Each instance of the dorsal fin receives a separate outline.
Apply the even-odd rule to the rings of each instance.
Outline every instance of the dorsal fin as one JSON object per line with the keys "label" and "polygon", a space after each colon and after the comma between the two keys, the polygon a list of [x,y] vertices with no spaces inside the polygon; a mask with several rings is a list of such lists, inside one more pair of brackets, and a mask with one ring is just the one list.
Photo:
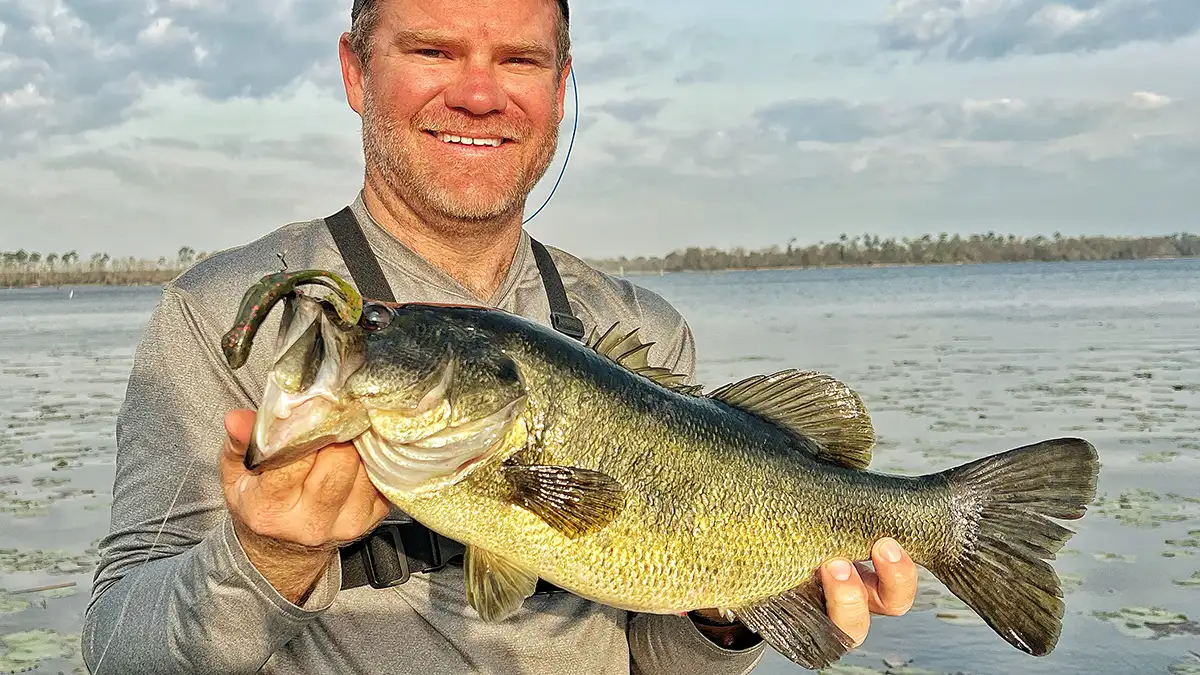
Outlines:
{"label": "dorsal fin", "polygon": [[708,397],[750,412],[790,430],[815,440],[821,447],[817,454],[826,460],[847,468],[864,469],[869,465],[875,440],[873,425],[865,406],[857,393],[844,383],[820,373],[790,369],[767,375],[756,375],[721,387],[709,393]]}
{"label": "dorsal fin", "polygon": [[687,385],[687,375],[672,372],[670,369],[650,366],[647,357],[649,350],[655,343],[643,343],[638,337],[636,328],[628,332],[622,332],[619,328],[619,323],[614,323],[604,334],[598,335],[594,329],[586,342],[591,349],[633,372],[646,377],[663,387],[684,393],[696,395],[702,391],[702,385]]}

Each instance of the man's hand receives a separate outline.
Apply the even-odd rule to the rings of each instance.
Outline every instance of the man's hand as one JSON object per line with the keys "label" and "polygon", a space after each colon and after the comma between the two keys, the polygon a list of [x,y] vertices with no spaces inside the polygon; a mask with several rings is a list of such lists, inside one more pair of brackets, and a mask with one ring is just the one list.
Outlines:
{"label": "man's hand", "polygon": [[868,633],[871,614],[898,616],[905,614],[913,605],[917,590],[917,566],[893,538],[884,538],[875,543],[872,552],[873,571],[867,566],[842,559],[829,560],[821,569],[820,576],[826,602],[827,613],[831,620],[854,639],[856,647],[862,644]]}
{"label": "man's hand", "polygon": [[[826,603],[826,611],[831,620],[855,641],[855,646],[861,645],[867,636],[871,614],[898,616],[905,614],[913,605],[917,590],[917,569],[915,564],[894,539],[884,538],[875,543],[872,552],[873,571],[864,565],[841,559],[830,560],[820,569],[820,580]],[[726,626],[716,625],[725,622],[717,610],[705,609],[691,612],[698,629],[716,643],[727,648],[742,648],[756,641],[748,629],[738,623]]]}
{"label": "man's hand", "polygon": [[220,463],[225,500],[233,518],[235,530],[249,560],[280,594],[296,605],[302,602],[336,555],[339,545],[357,539],[375,527],[389,513],[390,505],[369,480],[360,458],[351,444],[333,444],[289,465],[255,475],[244,469],[243,460],[255,419],[254,410],[232,410],[224,419],[227,437]]}

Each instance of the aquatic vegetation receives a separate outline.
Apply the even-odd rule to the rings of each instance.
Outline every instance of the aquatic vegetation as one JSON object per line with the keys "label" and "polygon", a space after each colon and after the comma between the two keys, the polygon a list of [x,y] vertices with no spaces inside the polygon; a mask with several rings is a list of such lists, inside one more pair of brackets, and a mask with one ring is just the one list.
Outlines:
{"label": "aquatic vegetation", "polygon": [[1160,451],[1162,452],[1144,453],[1138,456],[1138,462],[1148,462],[1165,463],[1170,461],[1181,455],[1181,453],[1177,451]]}
{"label": "aquatic vegetation", "polygon": [[1188,656],[1181,660],[1168,666],[1167,671],[1170,675],[1200,675],[1200,653],[1190,651]]}
{"label": "aquatic vegetation", "polygon": [[1156,607],[1145,608],[1141,607],[1131,607],[1118,610],[1114,612],[1096,610],[1092,612],[1094,616],[1117,627],[1122,634],[1135,638],[1153,640],[1180,635],[1200,635],[1200,623],[1190,621],[1186,615]]}
{"label": "aquatic vegetation", "polygon": [[6,590],[0,588],[0,615],[20,612],[26,609],[30,604],[28,600],[18,595],[13,594]]}
{"label": "aquatic vegetation", "polygon": [[60,659],[72,659],[77,657],[79,638],[78,634],[64,635],[48,629],[33,629],[0,636],[0,643],[4,647],[0,653],[0,675],[11,673],[23,673],[39,667],[43,662]]}
{"label": "aquatic vegetation", "polygon": [[1168,548],[1162,552],[1162,556],[1168,558],[1187,556],[1200,555],[1200,530],[1192,530],[1188,532],[1188,537],[1181,539],[1169,539],[1164,541]]}
{"label": "aquatic vegetation", "polygon": [[873,667],[851,664],[835,664],[826,668],[819,670],[820,675],[967,675],[962,671],[956,671],[952,673],[947,673],[943,671],[934,670],[912,665],[911,661],[901,661],[897,659],[884,659],[881,666]]}
{"label": "aquatic vegetation", "polygon": [[1155,528],[1170,522],[1182,522],[1195,519],[1200,515],[1200,499],[1185,497],[1171,493],[1161,495],[1151,489],[1138,488],[1123,493],[1114,499],[1103,495],[1096,500],[1090,509],[1091,513],[1113,518],[1128,526],[1142,528]]}
{"label": "aquatic vegetation", "polygon": [[52,574],[75,574],[89,571],[98,563],[98,551],[93,547],[83,554],[75,555],[59,550],[41,550],[23,551],[16,549],[0,549],[0,571],[9,572],[25,572],[42,571]]}

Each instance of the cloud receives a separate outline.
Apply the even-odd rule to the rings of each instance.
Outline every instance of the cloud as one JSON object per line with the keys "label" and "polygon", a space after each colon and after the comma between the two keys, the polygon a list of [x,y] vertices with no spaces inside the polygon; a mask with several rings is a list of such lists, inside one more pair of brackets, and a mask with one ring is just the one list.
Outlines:
{"label": "cloud", "polygon": [[225,136],[203,141],[145,138],[76,149],[49,150],[0,163],[0,202],[5,204],[6,223],[20,223],[20,245],[30,250],[48,251],[71,247],[79,251],[105,251],[115,256],[135,255],[154,259],[188,245],[202,251],[238,245],[292,221],[330,214],[350,199],[361,184],[361,155],[351,135],[300,135],[290,140],[264,140],[242,136]]}
{"label": "cloud", "polygon": [[606,113],[617,120],[628,124],[637,125],[650,121],[655,117],[670,103],[670,99],[662,98],[636,98],[624,100],[616,100],[607,102],[594,107],[594,111]]}
{"label": "cloud", "polygon": [[878,29],[879,43],[884,50],[917,52],[923,55],[938,55],[954,61],[994,59],[1015,55],[1040,55],[1060,53],[1084,53],[1117,48],[1133,42],[1169,43],[1200,32],[1200,2],[1189,0],[892,0]]}
{"label": "cloud", "polygon": [[145,89],[181,81],[193,81],[202,95],[214,100],[267,96],[285,89],[304,76],[329,70],[326,62],[336,57],[336,36],[348,21],[349,4],[324,0],[153,0],[10,0],[0,14],[0,112],[1,145],[30,148],[40,140],[101,129],[124,120]]}
{"label": "cloud", "polygon": [[888,137],[905,137],[917,140],[987,142],[1044,143],[1065,139],[1105,128],[1117,131],[1126,125],[1150,124],[1164,118],[1178,118],[1169,97],[1151,92],[1135,92],[1122,100],[1026,100],[1019,98],[984,100],[969,99],[954,103],[855,103],[839,100],[794,100],[777,102],[760,108],[754,116],[763,129],[771,130],[788,143],[813,142],[831,144],[847,144]]}

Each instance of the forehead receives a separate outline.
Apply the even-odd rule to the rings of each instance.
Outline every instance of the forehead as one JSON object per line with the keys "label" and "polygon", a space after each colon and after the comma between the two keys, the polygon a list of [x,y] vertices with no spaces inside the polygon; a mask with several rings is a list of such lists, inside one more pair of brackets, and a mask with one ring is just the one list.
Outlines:
{"label": "forehead", "polygon": [[510,32],[523,28],[527,31],[556,30],[563,13],[560,9],[560,1],[565,7],[565,0],[357,0],[369,5],[378,3],[381,19],[389,19],[398,29],[450,29],[457,27],[476,31],[492,28]]}

